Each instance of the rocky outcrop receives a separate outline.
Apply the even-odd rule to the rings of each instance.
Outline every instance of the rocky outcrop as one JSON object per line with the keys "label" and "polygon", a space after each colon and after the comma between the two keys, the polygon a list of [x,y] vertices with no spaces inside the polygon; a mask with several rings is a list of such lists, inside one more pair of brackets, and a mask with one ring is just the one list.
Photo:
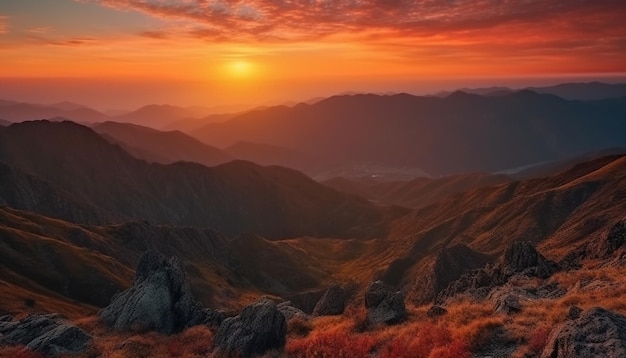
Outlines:
{"label": "rocky outcrop", "polygon": [[328,289],[318,302],[315,307],[312,314],[314,316],[318,316],[341,315],[345,308],[346,296],[346,292],[341,286],[337,285],[333,285]]}
{"label": "rocky outcrop", "polygon": [[104,323],[119,331],[132,331],[136,332],[155,331],[167,334],[178,332],[187,327],[203,323],[207,318],[201,306],[192,295],[190,289],[183,266],[178,258],[174,257],[167,259],[163,256],[152,251],[146,251],[141,258],[135,276],[132,287],[114,296],[109,306],[100,311],[99,315]]}
{"label": "rocky outcrop", "polygon": [[507,279],[514,274],[524,274],[530,276],[542,278],[547,278],[557,271],[556,265],[548,260],[536,250],[534,246],[528,242],[514,242],[509,245],[505,251],[501,264],[503,279]]}
{"label": "rocky outcrop", "polygon": [[[494,288],[505,285],[510,280],[514,277],[521,278],[537,277],[545,279],[549,277],[558,270],[558,266],[553,262],[548,260],[540,253],[529,242],[512,242],[506,249],[503,255],[495,265],[486,265],[485,267],[475,270],[463,275],[458,279],[450,283],[447,288],[440,292],[435,302],[442,303],[451,298],[459,294],[466,294],[475,299],[485,299]],[[548,287],[542,287],[548,294],[556,294],[556,292]]]}
{"label": "rocky outcrop", "polygon": [[611,227],[608,234],[605,239],[601,242],[596,251],[596,257],[607,257],[612,255],[626,244],[626,220],[622,220]]}
{"label": "rocky outcrop", "polygon": [[391,290],[381,281],[374,281],[368,285],[365,295],[365,305],[367,309],[367,321],[371,324],[394,324],[403,321],[406,317],[406,311],[403,294],[399,291],[395,292]]}
{"label": "rocky outcrop", "polygon": [[491,260],[489,256],[473,250],[463,244],[458,244],[451,247],[443,249],[437,254],[433,267],[434,287],[435,295],[447,287],[450,283],[469,271],[483,267]]}
{"label": "rocky outcrop", "polygon": [[549,336],[547,345],[542,353],[541,358],[597,357],[610,358],[626,357],[626,317],[616,313],[599,308],[594,308],[584,312],[577,318],[567,321],[563,324],[553,329]]}
{"label": "rocky outcrop", "polygon": [[626,245],[626,220],[621,220],[612,226],[606,235],[602,240],[586,242],[572,250],[561,260],[560,265],[568,269],[575,269],[580,268],[583,260],[588,259],[607,259],[620,255],[615,253],[620,253],[622,257],[616,257],[616,261],[606,263],[609,265],[616,263],[623,263],[624,250],[620,250]]}
{"label": "rocky outcrop", "polygon": [[86,349],[92,340],[92,338],[88,333],[64,320],[59,315],[53,314],[46,315],[33,315],[19,321],[4,321],[0,322],[0,343],[12,345],[24,345],[28,349],[49,356],[56,356],[81,353]]}
{"label": "rocky outcrop", "polygon": [[269,300],[264,300],[245,307],[241,313],[235,317],[227,318],[220,326],[216,334],[214,341],[214,349],[218,355],[229,357],[251,357],[263,354],[272,350],[282,351],[284,347],[286,338],[287,325],[285,317],[278,308],[275,303]]}

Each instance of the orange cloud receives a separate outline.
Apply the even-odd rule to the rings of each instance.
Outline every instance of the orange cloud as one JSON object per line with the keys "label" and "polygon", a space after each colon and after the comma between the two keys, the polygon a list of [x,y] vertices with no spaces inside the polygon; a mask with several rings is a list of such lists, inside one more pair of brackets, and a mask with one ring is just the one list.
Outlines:
{"label": "orange cloud", "polygon": [[570,22],[579,30],[590,29],[587,19],[602,18],[609,21],[599,24],[601,29],[623,30],[623,19],[626,14],[626,2],[619,0],[588,0],[572,1],[552,0],[530,1],[482,0],[350,0],[344,1],[322,0],[297,0],[287,1],[265,0],[186,0],[182,1],[166,0],[92,0],[117,9],[133,9],[155,16],[168,19],[184,19],[204,28],[202,35],[225,37],[232,40],[253,39],[307,39],[344,32],[353,33],[377,30],[392,30],[402,34],[424,36],[452,32],[481,30],[512,23],[523,23],[541,26],[543,22],[557,16],[570,15]]}
{"label": "orange cloud", "polygon": [[5,16],[0,16],[0,34],[4,34],[7,32],[8,24],[7,26],[8,18]]}

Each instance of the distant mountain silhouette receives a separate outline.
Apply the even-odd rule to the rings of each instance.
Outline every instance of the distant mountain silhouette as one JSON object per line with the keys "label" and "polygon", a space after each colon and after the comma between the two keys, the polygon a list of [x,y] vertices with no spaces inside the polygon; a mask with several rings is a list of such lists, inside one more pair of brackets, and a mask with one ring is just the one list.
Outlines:
{"label": "distant mountain silhouette", "polygon": [[512,89],[507,87],[487,87],[485,88],[462,88],[455,91],[442,91],[435,94],[436,97],[446,97],[457,91],[464,92],[464,93],[480,95],[485,96],[494,96],[510,94],[516,91]]}
{"label": "distant mountain silhouette", "polygon": [[530,87],[528,89],[538,93],[552,94],[565,99],[574,100],[597,100],[615,98],[626,97],[626,84],[609,84],[598,82],[591,82],[589,83],[567,83],[546,87]]}
{"label": "distant mountain silhouette", "polygon": [[0,126],[1,126],[5,127],[10,125],[11,123],[12,125],[12,122],[2,119],[0,119]]}
{"label": "distant mountain silhouette", "polygon": [[62,101],[64,102],[60,102],[49,105],[49,107],[51,107],[66,111],[73,111],[83,109],[89,109],[89,107],[84,105],[72,102],[66,101]]}
{"label": "distant mountain silhouette", "polygon": [[199,118],[188,118],[178,119],[172,122],[166,124],[159,129],[164,130],[179,130],[185,132],[191,132],[208,124],[218,122],[223,122],[228,120],[234,117],[240,113],[226,113],[224,114],[213,114]]}
{"label": "distant mountain silhouette", "polygon": [[108,116],[93,109],[70,103],[61,103],[54,105],[42,105],[9,101],[0,101],[0,118],[13,122],[18,122],[32,120],[47,119],[57,117],[64,117],[79,122],[100,122],[109,120]]}
{"label": "distant mountain silhouette", "polygon": [[[58,193],[68,193],[72,200],[94,207],[108,214],[99,223],[117,222],[108,217],[122,217],[126,220],[145,219],[155,223],[198,226],[215,228],[230,234],[253,232],[272,238],[280,238],[305,235],[313,236],[364,237],[382,235],[386,226],[387,212],[369,204],[366,200],[338,192],[319,184],[298,172],[283,167],[262,167],[249,162],[238,161],[211,168],[196,164],[179,162],[171,165],[150,164],[132,157],[120,147],[111,144],[89,128],[70,122],[35,121],[13,124],[0,132],[0,160],[19,171],[39,178],[51,184]],[[38,202],[29,202],[18,197],[12,202],[4,198],[11,206],[34,211],[43,211]],[[54,215],[73,222],[80,222],[81,218],[65,213]],[[16,206],[13,202],[26,202],[30,205]],[[30,182],[21,182],[22,186],[29,188]]]}
{"label": "distant mountain silhouette", "polygon": [[137,124],[154,128],[159,128],[182,119],[195,117],[197,113],[194,111],[186,109],[181,107],[169,105],[158,105],[154,104],[142,107],[136,110],[114,118],[114,121]]}
{"label": "distant mountain silhouette", "polygon": [[318,160],[309,155],[292,150],[288,148],[265,144],[245,142],[238,142],[223,150],[234,158],[253,162],[262,165],[277,165],[291,168],[313,174],[320,168],[320,164]]}
{"label": "distant mountain silhouette", "polygon": [[240,115],[224,123],[209,124],[191,134],[208,144],[224,147],[239,142],[267,143],[290,148],[316,157],[326,164],[336,166],[351,166],[358,164],[417,167],[432,175],[466,172],[493,172],[509,168],[565,158],[611,147],[626,145],[626,122],[622,120],[626,109],[626,98],[587,102],[569,101],[550,95],[542,95],[529,91],[521,91],[509,95],[488,97],[456,92],[444,98],[420,97],[404,94],[390,96],[362,95],[332,97],[312,105],[302,104],[292,107],[279,106]]}
{"label": "distant mountain silhouette", "polygon": [[[626,84],[609,84],[598,82],[591,82],[587,83],[564,83],[553,86],[539,87],[529,87],[524,89],[543,94],[551,94],[569,100],[596,100],[626,97]],[[458,90],[467,93],[488,96],[500,96],[514,93],[521,90],[512,89],[507,87],[489,87],[485,88],[463,88]],[[453,93],[453,91],[442,91],[434,95],[438,97],[445,97]]]}
{"label": "distant mountain silhouette", "polygon": [[217,148],[208,145],[179,131],[173,131],[165,132],[133,124],[112,122],[105,122],[91,126],[96,132],[110,137],[128,152],[137,158],[156,163],[168,164],[180,161],[195,162],[209,166],[213,166],[227,162],[233,159],[229,154]]}

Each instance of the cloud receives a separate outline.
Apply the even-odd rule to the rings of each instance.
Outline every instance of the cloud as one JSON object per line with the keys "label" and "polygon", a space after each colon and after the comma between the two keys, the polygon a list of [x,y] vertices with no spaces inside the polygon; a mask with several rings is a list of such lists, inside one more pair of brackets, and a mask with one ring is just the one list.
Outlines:
{"label": "cloud", "polygon": [[4,34],[7,33],[8,29],[8,17],[0,15],[0,34]]}
{"label": "cloud", "polygon": [[[445,33],[483,30],[509,24],[522,23],[533,24],[540,28],[544,22],[556,17],[569,16],[568,20],[576,30],[593,29],[596,24],[602,29],[613,27],[615,31],[624,31],[623,19],[626,15],[626,2],[619,0],[583,0],[573,1],[551,0],[380,0],[166,0],[90,0],[121,10],[137,10],[159,18],[184,20],[196,24],[202,31],[194,31],[196,35],[236,39],[303,39],[334,35],[341,33],[359,34],[367,32],[392,31],[405,36],[429,36]],[[609,22],[597,22],[600,18]]]}

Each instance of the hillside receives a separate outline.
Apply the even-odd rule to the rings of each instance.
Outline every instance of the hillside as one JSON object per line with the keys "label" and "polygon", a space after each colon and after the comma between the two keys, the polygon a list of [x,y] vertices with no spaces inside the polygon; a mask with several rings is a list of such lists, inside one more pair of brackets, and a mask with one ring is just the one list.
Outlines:
{"label": "hillside", "polygon": [[292,168],[312,175],[317,172],[321,167],[320,161],[309,155],[292,150],[288,148],[265,144],[245,142],[238,142],[230,146],[223,150],[234,158],[253,162],[262,165],[277,165]]}
{"label": "hillside", "polygon": [[434,179],[426,178],[421,178],[405,181],[390,181],[373,178],[366,178],[348,179],[339,177],[324,181],[322,183],[338,190],[364,197],[380,205],[397,205],[412,208],[418,208],[430,205],[451,195],[483,187],[491,186],[510,182],[512,179],[504,175],[494,175],[476,173],[456,175]]}
{"label": "hillside", "polygon": [[[306,235],[344,237],[370,237],[383,235],[386,229],[388,211],[369,204],[366,200],[338,192],[319,184],[298,172],[282,167],[263,167],[247,162],[237,161],[210,168],[198,164],[181,162],[170,165],[150,164],[132,157],[118,146],[111,144],[89,128],[70,122],[56,122],[38,121],[11,125],[0,133],[0,159],[12,168],[50,183],[57,193],[66,193],[73,201],[96,208],[107,214],[96,223],[111,223],[110,217],[120,217],[124,220],[148,220],[154,223],[211,227],[232,234],[251,232],[273,238]],[[17,208],[35,211],[43,210],[38,202],[4,197],[10,206],[16,203],[29,203]],[[62,213],[54,216],[73,222],[81,222],[79,217]],[[31,191],[31,182],[20,182],[16,184]]]}
{"label": "hillside", "polygon": [[179,131],[171,131],[165,132],[133,124],[125,123],[105,122],[91,126],[97,133],[110,137],[134,157],[155,163],[170,164],[179,161],[194,162],[208,166],[213,166],[225,163],[233,159],[230,155],[219,149],[205,144]]}
{"label": "hillside", "polygon": [[[55,303],[66,309],[65,313],[94,312],[94,308],[106,306],[114,294],[131,283],[132,273],[142,253],[148,249],[179,257],[184,261],[195,293],[206,305],[232,308],[241,306],[248,296],[262,294],[285,295],[316,287],[329,277],[329,273],[323,271],[318,258],[308,256],[288,243],[274,243],[253,235],[229,238],[214,230],[188,227],[156,226],[141,221],[109,226],[81,226],[33,213],[4,207],[0,209],[0,252],[2,277],[0,287],[0,297],[12,297],[4,303],[18,304],[28,297],[38,297],[38,309],[57,310]],[[260,257],[251,254],[251,248],[265,253]],[[21,287],[18,293],[10,287]]]}
{"label": "hillside", "polygon": [[240,115],[226,122],[210,124],[191,133],[206,143],[224,147],[243,141],[281,146],[314,156],[327,165],[337,167],[351,167],[357,165],[408,167],[418,168],[431,175],[481,171],[492,172],[542,162],[562,159],[611,147],[618,147],[626,144],[626,124],[621,120],[626,110],[626,99],[617,99],[587,102],[569,101],[550,95],[542,95],[529,91],[521,91],[508,95],[487,97],[457,92],[444,98],[420,97],[402,94],[388,96],[370,95],[338,96],[329,98],[311,105],[301,104],[291,107],[273,107]]}

